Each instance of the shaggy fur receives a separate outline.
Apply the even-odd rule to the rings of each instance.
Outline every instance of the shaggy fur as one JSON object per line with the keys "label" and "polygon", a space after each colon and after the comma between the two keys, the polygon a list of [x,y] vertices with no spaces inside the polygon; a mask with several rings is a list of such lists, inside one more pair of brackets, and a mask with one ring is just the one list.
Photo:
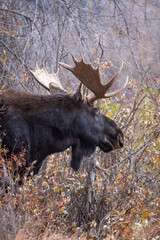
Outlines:
{"label": "shaggy fur", "polygon": [[42,164],[42,161],[49,155],[57,152],[61,152],[70,147],[72,147],[72,153],[71,166],[74,170],[78,170],[83,157],[86,156],[90,156],[95,150],[96,146],[99,146],[103,151],[107,152],[113,150],[120,142],[120,147],[123,146],[123,141],[120,141],[120,136],[123,140],[123,133],[114,121],[107,117],[99,114],[95,108],[88,106],[88,104],[81,100],[76,98],[75,95],[66,94],[46,95],[35,95],[22,92],[18,92],[14,90],[9,90],[0,96],[0,120],[2,140],[2,146],[9,150],[8,155],[14,154],[17,155],[25,149],[26,167],[30,166],[32,162],[37,161],[34,165],[34,174],[37,174]]}

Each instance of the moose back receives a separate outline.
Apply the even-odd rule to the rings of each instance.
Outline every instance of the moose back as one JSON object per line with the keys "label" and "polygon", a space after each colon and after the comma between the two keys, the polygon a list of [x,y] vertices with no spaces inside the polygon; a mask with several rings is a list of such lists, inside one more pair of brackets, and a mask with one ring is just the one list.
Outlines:
{"label": "moose back", "polygon": [[[43,161],[48,155],[66,150],[70,146],[72,150],[71,162],[71,166],[74,170],[78,170],[83,157],[91,155],[95,150],[97,146],[102,150],[106,152],[123,147],[123,133],[116,123],[105,115],[101,115],[98,110],[93,104],[97,99],[106,98],[114,95],[122,90],[126,86],[127,82],[119,89],[114,92],[107,94],[106,93],[122,69],[122,65],[117,74],[105,85],[102,85],[99,74],[99,69],[94,69],[90,64],[86,64],[83,60],[79,62],[73,57],[75,66],[71,67],[63,63],[60,63],[63,67],[71,71],[81,82],[76,92],[69,95],[59,82],[58,74],[50,74],[44,69],[40,69],[36,64],[36,70],[31,72],[35,79],[52,94],[48,95],[36,95],[28,93],[15,91],[10,89],[1,94],[0,99],[0,115],[1,135],[2,147],[8,150],[8,158],[11,158],[12,155],[19,156],[19,153],[24,152],[25,166],[17,170],[22,178],[26,167],[30,167],[33,162],[36,162],[33,166],[33,173],[37,174],[41,166]],[[88,89],[92,92],[88,95],[86,95]]]}

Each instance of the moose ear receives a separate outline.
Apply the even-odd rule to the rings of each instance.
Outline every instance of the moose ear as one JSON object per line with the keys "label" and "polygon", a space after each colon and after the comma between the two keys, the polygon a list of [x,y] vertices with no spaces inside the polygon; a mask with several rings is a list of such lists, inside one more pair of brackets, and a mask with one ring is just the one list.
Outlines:
{"label": "moose ear", "polygon": [[76,103],[83,100],[82,93],[82,85],[81,82],[76,92],[74,93],[73,98],[74,102]]}
{"label": "moose ear", "polygon": [[73,101],[76,103],[82,101],[82,97],[81,93],[77,91],[73,96]]}

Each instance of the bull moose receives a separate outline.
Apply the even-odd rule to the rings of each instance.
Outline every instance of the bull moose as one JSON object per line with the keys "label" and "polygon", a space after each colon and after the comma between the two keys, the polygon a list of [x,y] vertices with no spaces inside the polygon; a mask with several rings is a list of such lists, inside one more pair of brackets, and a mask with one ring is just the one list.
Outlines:
{"label": "bull moose", "polygon": [[8,150],[8,159],[12,154],[17,155],[25,149],[25,164],[19,172],[23,178],[25,168],[30,167],[33,162],[36,162],[33,166],[33,175],[37,174],[41,166],[43,161],[48,155],[66,150],[70,146],[72,150],[71,162],[71,166],[76,172],[79,168],[83,157],[91,155],[97,147],[106,152],[123,147],[124,141],[122,131],[114,121],[108,117],[99,113],[97,108],[94,107],[94,102],[99,99],[106,98],[113,96],[122,90],[126,85],[128,80],[126,80],[123,86],[117,90],[111,93],[106,93],[120,73],[123,66],[123,61],[119,70],[107,84],[102,85],[100,78],[99,68],[93,68],[90,64],[86,64],[83,60],[77,61],[73,56],[74,68],[64,63],[59,63],[61,66],[70,71],[80,80],[80,85],[75,93],[68,93],[62,86],[58,77],[58,73],[49,74],[45,68],[40,69],[37,64],[34,72],[30,70],[34,78],[45,88],[50,92],[50,95],[37,95],[24,92],[20,92],[10,89],[0,95],[0,114],[1,136],[2,146]]}

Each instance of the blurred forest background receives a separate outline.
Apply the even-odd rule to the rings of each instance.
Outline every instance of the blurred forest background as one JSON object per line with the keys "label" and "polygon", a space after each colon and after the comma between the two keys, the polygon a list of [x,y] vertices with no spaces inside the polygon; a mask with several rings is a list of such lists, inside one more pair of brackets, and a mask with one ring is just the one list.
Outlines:
{"label": "blurred forest background", "polygon": [[[99,239],[113,240],[133,239],[154,240],[159,239],[160,233],[159,223],[160,219],[159,200],[160,193],[159,189],[160,171],[160,127],[159,123],[160,117],[160,39],[160,0],[154,0],[29,0],[0,0],[0,87],[2,91],[9,87],[35,93],[48,93],[42,87],[37,84],[30,74],[29,69],[34,69],[36,60],[40,66],[44,64],[49,72],[57,71],[59,61],[72,65],[72,54],[79,60],[83,58],[85,62],[91,62],[93,66],[100,65],[102,80],[106,81],[117,71],[123,59],[124,63],[123,71],[111,90],[119,88],[128,76],[130,80],[127,88],[116,97],[98,102],[100,111],[115,120],[122,128],[125,134],[125,145],[124,149],[107,154],[97,151],[91,158],[86,160],[78,174],[74,173],[69,167],[70,155],[70,150],[60,154],[56,154],[48,159],[47,169],[43,168],[41,173],[28,181],[24,181],[24,185],[14,193],[12,178],[12,164],[5,168],[10,179],[10,190],[7,194],[2,186],[0,190],[0,238],[5,240],[16,239],[80,239],[84,240]],[[60,68],[59,76],[64,87],[75,90],[78,85],[77,79],[65,70]],[[3,149],[1,149],[1,182],[5,178],[4,167]]]}

